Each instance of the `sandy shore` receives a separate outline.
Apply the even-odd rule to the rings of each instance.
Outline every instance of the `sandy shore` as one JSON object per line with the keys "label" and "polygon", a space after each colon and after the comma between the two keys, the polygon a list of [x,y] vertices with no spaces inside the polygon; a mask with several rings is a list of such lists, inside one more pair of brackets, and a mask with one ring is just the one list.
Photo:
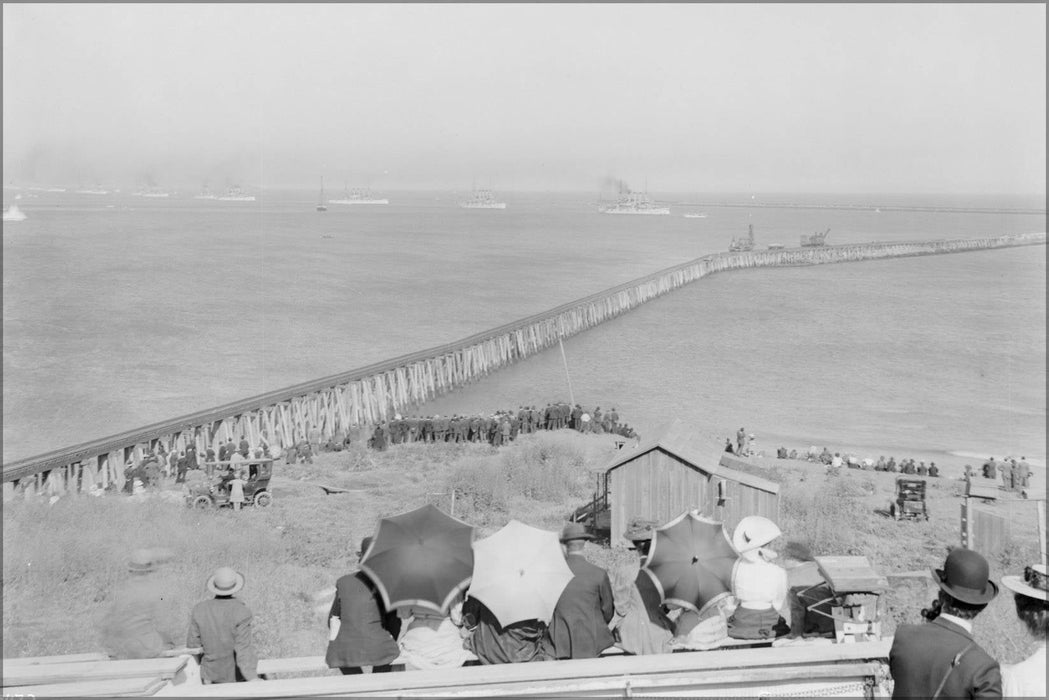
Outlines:
{"label": "sandy shore", "polygon": [[[979,458],[931,450],[910,450],[904,451],[889,449],[873,450],[869,447],[861,447],[853,445],[826,445],[832,453],[853,454],[862,459],[869,457],[876,461],[880,456],[895,457],[898,464],[903,458],[912,458],[917,462],[925,461],[926,466],[934,462],[940,470],[940,478],[951,479],[963,479],[966,464],[971,466],[979,474],[986,457],[994,456],[999,462],[1005,455],[989,455]],[[1028,459],[1032,474],[1029,483],[1028,494],[1031,499],[1046,499],[1047,476],[1046,467]],[[811,445],[785,441],[774,445],[763,443],[758,435],[753,444],[755,455],[763,454],[764,458],[775,458],[777,448],[783,446],[789,451],[793,449],[800,455],[806,455]],[[720,437],[720,444],[724,444],[725,437]],[[820,450],[824,445],[818,445]]]}

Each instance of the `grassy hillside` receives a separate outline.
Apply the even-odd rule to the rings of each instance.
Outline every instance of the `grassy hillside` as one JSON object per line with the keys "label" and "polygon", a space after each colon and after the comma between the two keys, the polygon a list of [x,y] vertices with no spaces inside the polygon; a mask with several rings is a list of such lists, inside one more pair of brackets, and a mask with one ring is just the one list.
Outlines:
{"label": "grassy hillside", "polygon": [[[262,657],[320,655],[325,650],[324,597],[339,576],[354,569],[359,540],[374,531],[378,518],[432,503],[450,512],[455,491],[455,515],[478,527],[483,537],[514,518],[541,528],[560,530],[565,515],[590,498],[596,472],[612,458],[612,438],[561,431],[520,437],[514,444],[498,450],[483,444],[396,445],[381,454],[363,448],[319,455],[313,465],[276,465],[271,508],[240,511],[187,510],[173,489],[159,497],[66,497],[49,506],[46,500],[8,502],[3,509],[4,656],[72,653],[99,649],[99,623],[125,576],[128,551],[138,547],[169,547],[175,558],[161,569],[174,606],[167,624],[178,639],[183,641],[191,606],[206,597],[203,584],[215,566],[233,565],[248,577],[241,596],[255,613],[256,642]],[[922,570],[941,565],[947,545],[958,542],[960,483],[930,479],[930,522],[895,522],[884,513],[893,494],[893,474],[847,471],[829,478],[822,467],[794,461],[765,460],[767,477],[782,483],[781,526],[786,536],[777,543],[786,566],[823,554],[863,554],[884,574]],[[977,639],[1005,663],[1023,658],[1029,645],[1013,613],[1011,595],[1001,595],[977,621]],[[1014,542],[991,561],[995,576],[1018,571],[1037,556],[1034,504],[1015,502],[1001,508],[1012,517]],[[889,634],[898,621],[919,621],[918,610],[932,600],[935,589],[927,578],[901,578],[887,599]],[[633,551],[588,545],[588,557],[608,568],[617,590],[632,583],[637,566]],[[350,489],[348,494],[326,495],[318,484]]]}

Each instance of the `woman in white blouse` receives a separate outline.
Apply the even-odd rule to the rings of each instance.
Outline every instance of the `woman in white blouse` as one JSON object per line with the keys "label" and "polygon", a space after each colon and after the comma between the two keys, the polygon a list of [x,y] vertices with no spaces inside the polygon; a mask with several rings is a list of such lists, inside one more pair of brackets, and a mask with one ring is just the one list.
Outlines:
{"label": "woman in white blouse", "polygon": [[787,604],[788,582],[786,571],[772,562],[777,555],[767,546],[782,534],[779,528],[771,521],[761,516],[747,516],[741,520],[734,531],[733,546],[741,556],[732,569],[732,592],[739,604],[728,621],[728,636],[739,639],[768,639],[785,635],[789,632],[789,628],[781,613]]}
{"label": "woman in white blouse", "polygon": [[1029,658],[1016,664],[1002,666],[1003,697],[1046,697],[1046,641],[1049,624],[1049,603],[1047,567],[1043,565],[1027,566],[1023,576],[1005,576],[1002,580],[1003,585],[1013,592],[1017,614],[1037,643],[1035,651]]}

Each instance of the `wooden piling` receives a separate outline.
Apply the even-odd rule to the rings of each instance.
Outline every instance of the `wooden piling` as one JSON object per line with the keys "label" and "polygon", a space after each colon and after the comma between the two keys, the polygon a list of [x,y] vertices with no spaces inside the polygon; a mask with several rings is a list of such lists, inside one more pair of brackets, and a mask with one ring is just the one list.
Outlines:
{"label": "wooden piling", "polygon": [[[605,290],[549,310],[452,343],[119,434],[3,465],[3,482],[51,472],[46,482],[49,489],[62,490],[71,485],[123,488],[126,459],[138,459],[159,445],[180,450],[193,441],[202,459],[208,447],[216,450],[231,437],[236,443],[243,436],[256,448],[264,437],[272,448],[283,449],[307,437],[312,426],[320,430],[323,442],[333,436],[391,419],[396,412],[418,405],[556,345],[562,339],[584,331],[683,286],[719,272],[760,267],[784,267],[893,258],[1046,244],[1044,232],[977,239],[875,243],[711,254]],[[89,469],[87,478],[71,478],[70,465],[86,461],[97,465],[97,480]]]}

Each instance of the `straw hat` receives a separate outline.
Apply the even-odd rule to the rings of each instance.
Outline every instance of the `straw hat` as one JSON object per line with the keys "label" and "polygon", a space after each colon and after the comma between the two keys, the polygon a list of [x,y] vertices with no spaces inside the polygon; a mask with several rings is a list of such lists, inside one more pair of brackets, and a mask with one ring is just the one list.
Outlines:
{"label": "straw hat", "polygon": [[1012,575],[1002,577],[1003,586],[1017,594],[1044,601],[1049,601],[1049,573],[1047,573],[1047,566],[1042,564],[1025,567],[1023,576]]}
{"label": "straw hat", "polygon": [[565,525],[560,538],[562,543],[574,540],[591,540],[595,539],[593,535],[587,532],[586,528],[582,523],[574,522],[570,522]]}
{"label": "straw hat", "polygon": [[207,590],[216,595],[221,596],[230,596],[241,590],[245,582],[244,576],[230,567],[219,567],[208,580],[206,584]]}
{"label": "straw hat", "polygon": [[639,541],[650,540],[653,538],[655,529],[658,525],[657,521],[643,518],[635,518],[629,522],[626,530],[623,535],[624,539],[632,541]]}
{"label": "straw hat", "polygon": [[957,600],[974,605],[987,604],[998,594],[998,587],[989,577],[989,566],[985,558],[975,551],[961,547],[956,547],[947,556],[943,569],[933,569],[933,576],[940,588]]}

